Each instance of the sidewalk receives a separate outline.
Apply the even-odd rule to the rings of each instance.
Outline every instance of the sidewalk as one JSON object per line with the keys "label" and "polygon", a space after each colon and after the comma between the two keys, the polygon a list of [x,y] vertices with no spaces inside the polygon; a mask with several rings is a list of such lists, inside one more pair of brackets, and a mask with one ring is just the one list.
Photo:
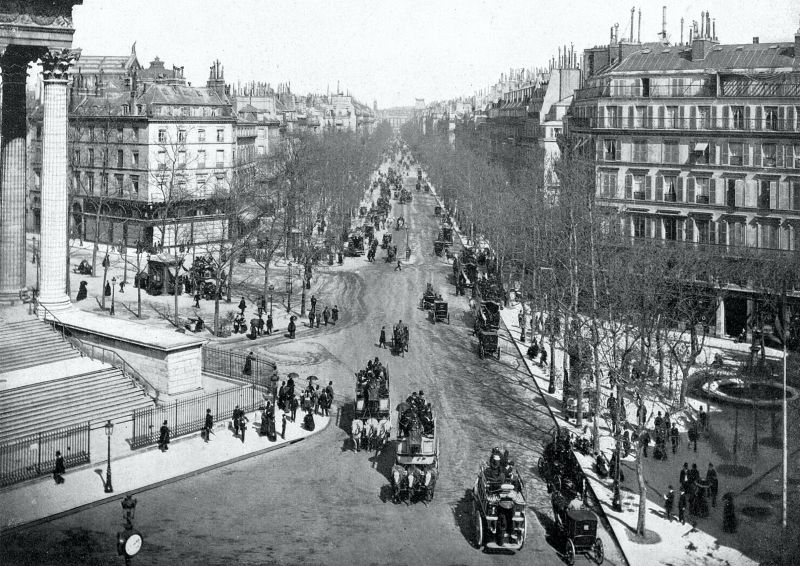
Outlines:
{"label": "sidewalk", "polygon": [[[690,451],[687,446],[685,415],[672,415],[678,420],[681,431],[681,443],[676,456],[669,452],[669,460],[662,462],[651,458],[644,461],[645,475],[648,496],[647,527],[648,541],[633,540],[638,517],[638,486],[633,456],[622,459],[622,468],[626,481],[622,482],[623,512],[615,512],[611,507],[613,495],[613,481],[599,479],[593,469],[593,458],[575,453],[604,511],[626,557],[630,564],[653,564],[656,556],[658,564],[677,564],[688,563],[754,565],[758,563],[733,547],[741,535],[722,533],[722,503],[718,500],[717,508],[712,508],[708,518],[696,520],[695,528],[689,521],[683,526],[677,520],[667,521],[662,506],[653,502],[663,500],[663,493],[670,483],[675,489],[676,505],[673,510],[677,516],[678,482],[680,468],[684,461],[696,462],[703,478],[709,461],[718,465],[722,462],[707,441],[698,442],[698,452]],[[559,426],[565,427],[578,437],[585,434],[564,418],[561,408],[560,393],[552,394],[547,393],[549,381],[546,370],[525,357],[530,342],[519,342],[518,305],[501,310],[501,317],[529,371]],[[720,496],[727,491],[738,491],[756,476],[737,479],[720,474]],[[611,432],[602,418],[599,425],[600,435],[600,446],[609,456],[615,444]],[[628,400],[629,419],[635,421],[635,404]],[[746,518],[739,513],[739,533],[746,529]],[[652,422],[653,409],[664,411],[665,407],[651,406],[648,410],[648,421]],[[592,421],[586,418],[583,423],[588,426],[586,437],[591,435]],[[561,367],[561,355],[554,366]],[[600,403],[600,407],[605,407],[605,396]]]}
{"label": "sidewalk", "polygon": [[302,416],[298,414],[297,423],[287,421],[286,438],[281,439],[281,411],[276,412],[276,441],[272,442],[258,435],[261,413],[255,412],[247,414],[249,421],[244,443],[234,435],[229,419],[217,424],[208,444],[196,433],[173,439],[167,451],[163,453],[155,446],[134,451],[123,457],[111,461],[113,494],[104,493],[104,488],[107,460],[97,461],[65,472],[65,483],[59,485],[49,476],[10,487],[0,493],[0,530],[5,531],[27,525],[39,523],[113,500],[122,499],[126,494],[150,489],[299,442],[312,435],[325,430],[338,410],[334,404],[332,417],[315,416],[316,430],[310,433],[301,427]]}

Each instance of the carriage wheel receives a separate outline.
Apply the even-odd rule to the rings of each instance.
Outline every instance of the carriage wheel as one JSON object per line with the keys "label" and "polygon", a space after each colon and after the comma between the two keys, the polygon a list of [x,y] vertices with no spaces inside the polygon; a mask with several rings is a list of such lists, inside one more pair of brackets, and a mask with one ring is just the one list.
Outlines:
{"label": "carriage wheel", "polygon": [[572,540],[567,540],[565,552],[565,556],[566,562],[569,566],[573,566],[575,562],[575,548]]}
{"label": "carriage wheel", "polygon": [[598,538],[596,538],[593,546],[594,550],[594,558],[595,562],[599,565],[603,563],[604,559],[604,549],[602,541]]}
{"label": "carriage wheel", "polygon": [[527,520],[523,517],[524,518],[520,535],[519,542],[519,549],[517,550],[522,550],[524,546],[526,538],[527,524]]}
{"label": "carriage wheel", "polygon": [[484,541],[484,529],[483,518],[475,503],[473,503],[473,516],[474,514],[473,523],[473,543],[475,547],[479,549],[482,548]]}

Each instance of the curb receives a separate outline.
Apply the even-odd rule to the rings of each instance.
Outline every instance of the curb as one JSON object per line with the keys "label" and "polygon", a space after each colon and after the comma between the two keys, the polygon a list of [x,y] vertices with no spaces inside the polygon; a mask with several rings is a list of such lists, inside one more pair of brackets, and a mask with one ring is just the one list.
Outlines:
{"label": "curb", "polygon": [[325,431],[329,426],[332,419],[330,418],[324,427],[316,430],[310,435],[287,441],[277,445],[271,446],[216,463],[150,484],[145,485],[137,489],[117,493],[113,495],[38,519],[10,527],[5,528],[0,531],[0,539],[27,529],[114,501],[123,498],[128,495],[134,495],[170,484],[232,464],[236,463],[280,449],[303,441],[318,433]]}

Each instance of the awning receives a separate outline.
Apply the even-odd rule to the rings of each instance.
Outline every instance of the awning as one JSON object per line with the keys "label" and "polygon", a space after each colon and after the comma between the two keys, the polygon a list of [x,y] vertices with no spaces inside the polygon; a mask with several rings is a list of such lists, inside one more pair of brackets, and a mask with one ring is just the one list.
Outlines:
{"label": "awning", "polygon": [[702,220],[711,220],[713,217],[713,213],[703,212],[690,211],[688,214],[689,217]]}
{"label": "awning", "polygon": [[739,221],[739,222],[747,220],[747,216],[743,214],[737,214],[728,213],[720,215],[720,220],[728,223],[735,222]]}
{"label": "awning", "polygon": [[708,148],[708,143],[706,142],[696,142],[694,146],[694,152],[705,152]]}
{"label": "awning", "polygon": [[722,178],[731,179],[745,179],[746,177],[746,173],[727,172],[723,172],[725,173],[722,173]]}
{"label": "awning", "polygon": [[690,174],[694,177],[705,178],[709,178],[713,176],[713,172],[711,171],[698,171],[692,170]]}
{"label": "awning", "polygon": [[682,212],[678,210],[664,209],[657,209],[655,213],[657,215],[662,215],[666,216],[677,217],[681,216]]}

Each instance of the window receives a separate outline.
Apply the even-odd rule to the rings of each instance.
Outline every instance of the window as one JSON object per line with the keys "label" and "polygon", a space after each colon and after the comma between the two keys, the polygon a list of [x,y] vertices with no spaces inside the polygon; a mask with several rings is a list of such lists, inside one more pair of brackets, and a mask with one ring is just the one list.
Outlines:
{"label": "window", "polygon": [[759,236],[758,248],[775,249],[779,247],[778,228],[776,225],[769,223],[761,223],[758,227],[758,238]]}
{"label": "window", "polygon": [[698,127],[701,129],[710,129],[711,125],[711,111],[709,106],[698,106],[697,110],[698,114]]}
{"label": "window", "polygon": [[139,191],[139,177],[137,176],[132,176],[130,177],[131,181],[131,189],[133,193],[138,195]]}
{"label": "window", "polygon": [[647,140],[634,140],[633,145],[633,162],[648,162]]}
{"label": "window", "polygon": [[207,182],[208,177],[206,176],[208,175],[197,175],[196,178],[196,182],[198,187],[204,187]]}
{"label": "window", "polygon": [[95,166],[94,165],[94,149],[89,147],[88,152],[88,165],[91,167]]}
{"label": "window", "polygon": [[764,128],[767,130],[777,131],[779,128],[778,111],[778,107],[774,106],[768,106],[764,108]]}
{"label": "window", "polygon": [[258,137],[260,138],[264,138],[265,136],[265,128],[258,128]]}
{"label": "window", "polygon": [[198,132],[198,142],[202,143],[206,141],[206,133],[205,129],[199,129]]}
{"label": "window", "polygon": [[679,163],[679,145],[678,140],[664,140],[664,163]]}
{"label": "window", "polygon": [[186,151],[184,150],[179,150],[178,153],[178,166],[181,167],[185,167],[186,163]]}
{"label": "window", "polygon": [[743,143],[737,142],[732,142],[728,144],[729,154],[729,160],[728,164],[732,166],[743,166],[743,154],[744,148]]}
{"label": "window", "polygon": [[697,231],[697,241],[702,244],[707,244],[712,243],[711,221],[706,219],[697,219],[695,220]]}
{"label": "window", "polygon": [[635,106],[635,122],[634,127],[639,128],[645,128],[646,106]]}
{"label": "window", "polygon": [[609,198],[616,198],[617,186],[617,174],[614,172],[601,172],[601,196]]}
{"label": "window", "polygon": [[777,149],[775,143],[763,143],[762,146],[762,150],[763,166],[766,167],[772,168],[776,166],[776,159]]}
{"label": "window", "polygon": [[132,151],[131,156],[132,166],[137,167],[139,164],[139,152],[137,151]]}
{"label": "window", "polygon": [[161,169],[165,169],[166,167],[166,151],[164,150],[159,150],[158,153],[158,168]]}
{"label": "window", "polygon": [[139,115],[141,115],[143,111],[143,105],[139,104],[136,105],[137,113]]}
{"label": "window", "polygon": [[693,147],[694,163],[697,164],[710,164],[710,144],[707,142],[696,142]]}
{"label": "window", "polygon": [[621,127],[621,107],[613,106],[606,106],[605,109],[607,113],[608,119],[606,126],[612,128],[617,128]]}
{"label": "window", "polygon": [[114,179],[116,191],[119,196],[123,195],[123,188],[124,178],[122,174],[115,174]]}
{"label": "window", "polygon": [[771,209],[771,201],[772,191],[771,182],[767,180],[761,180],[759,183],[759,187],[758,200],[757,205],[760,210],[767,210]]}
{"label": "window", "polygon": [[664,218],[663,221],[664,239],[674,241],[678,239],[678,232],[677,219],[673,218]]}
{"label": "window", "polygon": [[648,236],[646,232],[646,224],[645,217],[640,215],[636,215],[632,217],[633,229],[633,234],[635,238],[644,238]]}
{"label": "window", "polygon": [[182,128],[178,130],[178,142],[185,142],[186,140],[186,130]]}
{"label": "window", "polygon": [[699,177],[695,179],[695,202],[699,204],[709,204],[709,193],[710,179],[706,177]]}
{"label": "window", "polygon": [[219,142],[224,142],[224,129],[217,129],[216,134],[216,141]]}
{"label": "window", "polygon": [[216,152],[216,163],[217,167],[222,167],[224,164],[224,150],[220,149],[219,148]]}
{"label": "window", "polygon": [[198,151],[197,166],[199,168],[204,168],[206,165],[206,151],[204,150],[200,150]]}
{"label": "window", "polygon": [[646,183],[644,175],[632,175],[633,191],[633,200],[645,200],[645,183]]}
{"label": "window", "polygon": [[800,210],[800,181],[791,181],[790,186],[790,206],[792,210]]}
{"label": "window", "polygon": [[[124,138],[124,131],[121,127],[116,130],[116,136],[117,142],[122,142]],[[127,108],[127,106],[124,107]]]}
{"label": "window", "polygon": [[663,200],[667,202],[677,202],[677,176],[665,176],[663,179]]}
{"label": "window", "polygon": [[159,129],[158,132],[158,142],[161,143],[166,143],[167,141],[166,129]]}
{"label": "window", "polygon": [[124,151],[122,150],[118,150],[117,153],[117,168],[122,168],[124,165]]}
{"label": "window", "polygon": [[604,161],[618,161],[620,157],[618,150],[618,140],[614,139],[607,139],[603,141],[604,145]]}
{"label": "window", "polygon": [[73,152],[73,165],[75,166],[80,165],[80,159],[81,155],[79,149],[74,149]]}
{"label": "window", "polygon": [[105,196],[109,194],[109,180],[107,175],[101,175],[102,192]]}
{"label": "window", "polygon": [[263,156],[265,154],[265,150],[264,146],[258,146],[257,148],[258,154],[259,156]]}
{"label": "window", "polygon": [[648,78],[642,78],[641,81],[642,97],[649,97],[650,95],[650,79]]}
{"label": "window", "polygon": [[732,128],[734,129],[745,129],[745,114],[743,106],[731,106]]}
{"label": "window", "polygon": [[793,149],[793,153],[794,157],[793,164],[794,168],[800,169],[800,144],[794,144]]}
{"label": "window", "polygon": [[678,122],[679,114],[677,106],[667,106],[666,111],[665,122],[664,127],[671,129],[678,127]]}

